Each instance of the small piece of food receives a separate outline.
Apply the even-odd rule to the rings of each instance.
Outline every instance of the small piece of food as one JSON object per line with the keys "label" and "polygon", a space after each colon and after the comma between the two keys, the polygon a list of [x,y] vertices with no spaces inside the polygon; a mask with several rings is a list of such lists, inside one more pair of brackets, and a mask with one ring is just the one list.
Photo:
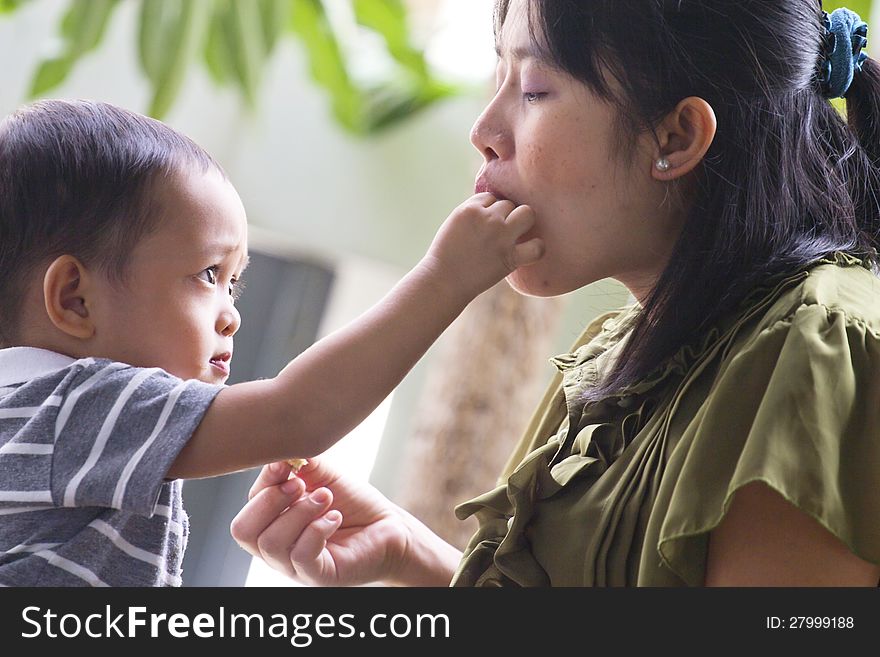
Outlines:
{"label": "small piece of food", "polygon": [[290,459],[286,461],[291,467],[293,473],[297,473],[308,461],[305,459],[298,458],[294,459]]}

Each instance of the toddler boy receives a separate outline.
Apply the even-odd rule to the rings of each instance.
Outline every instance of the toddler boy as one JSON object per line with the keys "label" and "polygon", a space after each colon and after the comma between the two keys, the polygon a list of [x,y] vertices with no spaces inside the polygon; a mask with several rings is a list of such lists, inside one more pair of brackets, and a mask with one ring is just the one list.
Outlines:
{"label": "toddler boy", "polygon": [[246,216],[239,197],[218,164],[195,143],[162,123],[102,102],[48,100],[22,108],[0,124],[0,404],[0,584],[16,586],[154,586],[181,584],[180,566],[187,538],[187,520],[181,501],[181,479],[215,476],[278,460],[307,457],[322,452],[362,421],[389,393],[469,302],[517,268],[541,257],[542,241],[525,236],[535,222],[530,209],[480,193],[456,208],[440,228],[428,252],[383,300],[348,326],[324,338],[293,360],[276,377],[226,386],[233,354],[233,337],[241,321],[233,301],[248,258]]}

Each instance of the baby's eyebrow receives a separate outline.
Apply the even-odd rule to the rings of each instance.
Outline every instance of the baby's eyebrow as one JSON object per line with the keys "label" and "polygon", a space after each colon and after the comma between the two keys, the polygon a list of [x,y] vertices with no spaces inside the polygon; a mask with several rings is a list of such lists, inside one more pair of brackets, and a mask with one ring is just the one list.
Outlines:
{"label": "baby's eyebrow", "polygon": [[[224,242],[216,242],[206,245],[200,249],[202,257],[221,260],[228,258],[230,254],[240,249],[240,245]],[[245,267],[249,261],[249,256],[245,253],[242,259]]]}
{"label": "baby's eyebrow", "polygon": [[249,254],[245,254],[241,262],[240,271],[239,273],[242,274],[247,268],[250,263],[250,258]]}

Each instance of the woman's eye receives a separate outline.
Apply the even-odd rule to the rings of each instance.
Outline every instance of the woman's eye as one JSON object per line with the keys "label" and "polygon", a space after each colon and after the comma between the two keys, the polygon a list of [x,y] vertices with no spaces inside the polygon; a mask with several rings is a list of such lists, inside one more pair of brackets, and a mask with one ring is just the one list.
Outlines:
{"label": "woman's eye", "polygon": [[217,274],[216,267],[210,267],[200,272],[199,277],[207,282],[212,285],[215,285],[217,281]]}
{"label": "woman's eye", "polygon": [[546,93],[532,92],[524,92],[523,95],[525,99],[528,103],[535,103],[546,95]]}

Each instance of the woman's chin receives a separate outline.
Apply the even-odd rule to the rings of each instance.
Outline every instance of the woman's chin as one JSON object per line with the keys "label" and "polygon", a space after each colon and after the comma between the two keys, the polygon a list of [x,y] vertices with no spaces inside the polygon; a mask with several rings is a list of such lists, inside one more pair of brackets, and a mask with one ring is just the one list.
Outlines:
{"label": "woman's chin", "polygon": [[554,272],[541,271],[540,262],[536,264],[520,268],[507,276],[506,281],[513,289],[522,295],[541,298],[558,297],[580,289],[603,278],[599,275],[589,276],[582,271],[576,276],[560,277],[558,272],[555,278],[546,274]]}
{"label": "woman's chin", "polygon": [[562,293],[555,290],[549,280],[543,277],[532,275],[537,272],[529,272],[527,267],[516,270],[505,278],[510,287],[520,294],[526,296],[539,297],[543,298],[548,297],[557,296]]}

